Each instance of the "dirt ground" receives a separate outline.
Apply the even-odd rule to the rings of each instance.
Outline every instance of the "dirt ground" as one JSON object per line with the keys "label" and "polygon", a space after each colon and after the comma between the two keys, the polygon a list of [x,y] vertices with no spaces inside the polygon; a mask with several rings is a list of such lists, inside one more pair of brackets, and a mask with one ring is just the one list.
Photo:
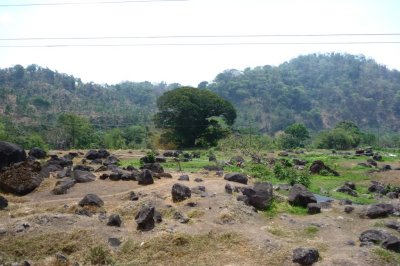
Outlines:
{"label": "dirt ground", "polygon": [[[363,231],[374,228],[383,221],[395,218],[369,220],[360,218],[359,213],[363,206],[355,206],[355,211],[349,215],[344,212],[344,207],[333,201],[331,208],[322,210],[321,214],[303,216],[284,213],[271,217],[262,212],[257,212],[236,199],[236,195],[226,194],[224,187],[227,182],[213,172],[192,173],[172,172],[173,178],[155,179],[155,184],[144,186],[139,185],[134,181],[114,181],[98,179],[94,182],[77,184],[64,195],[53,195],[51,192],[57,180],[53,177],[46,179],[36,191],[22,197],[6,195],[9,201],[9,208],[0,212],[0,242],[3,257],[8,257],[4,252],[4,247],[10,239],[27,239],[31,236],[44,235],[57,232],[65,234],[81,230],[89,233],[89,238],[107,245],[108,238],[118,238],[124,244],[131,240],[145,245],[155,239],[162,239],[167,235],[175,236],[181,234],[193,236],[199,235],[235,233],[246,245],[240,245],[241,249],[235,250],[235,246],[224,246],[217,250],[210,250],[210,256],[215,256],[215,261],[206,254],[200,255],[206,258],[200,263],[195,256],[167,257],[160,261],[156,261],[147,265],[296,265],[291,262],[293,248],[301,247],[314,247],[319,249],[321,260],[314,265],[396,265],[391,262],[385,263],[377,260],[371,251],[374,247],[361,247],[358,238]],[[137,230],[134,218],[141,205],[150,202],[163,216],[163,221],[150,231],[144,232]],[[91,217],[76,214],[77,204],[87,193],[94,193],[104,200],[105,205]],[[200,185],[206,187],[206,195],[192,194],[192,198],[179,203],[171,202],[171,186],[176,183],[181,183],[192,188]],[[54,257],[55,250],[40,259],[20,258],[29,260],[32,265],[55,265],[50,258]],[[106,226],[106,217],[112,214],[119,214],[123,222],[121,228]],[[182,223],[172,218],[175,210],[190,218],[189,223]],[[77,253],[71,252],[70,261],[85,265],[89,264]],[[138,157],[139,153],[116,152],[117,156],[125,159]],[[139,201],[128,201],[128,194],[132,191],[139,195]],[[191,181],[177,181],[178,177],[183,174],[188,174]],[[188,207],[187,202],[196,202],[196,207]],[[30,226],[17,232],[23,223]],[[195,177],[203,178],[203,182],[194,182]],[[110,248],[116,255],[121,248]],[[230,183],[237,186],[241,184]]]}

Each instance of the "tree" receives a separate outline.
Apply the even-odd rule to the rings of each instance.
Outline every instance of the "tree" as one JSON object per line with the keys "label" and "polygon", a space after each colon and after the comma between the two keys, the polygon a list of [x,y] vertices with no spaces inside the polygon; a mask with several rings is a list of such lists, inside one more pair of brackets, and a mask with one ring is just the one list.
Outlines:
{"label": "tree", "polygon": [[92,126],[86,118],[75,115],[76,114],[61,114],[58,119],[58,125],[61,129],[64,136],[64,142],[62,146],[65,148],[72,148],[70,147],[79,148],[84,148],[89,147],[93,140],[93,135],[94,131]]}
{"label": "tree", "polygon": [[180,146],[187,147],[191,147],[195,146],[196,142],[203,137],[209,142],[214,143],[214,140],[217,140],[222,136],[214,131],[224,127],[214,119],[209,119],[213,117],[221,117],[229,127],[234,123],[236,116],[236,112],[232,104],[211,91],[189,87],[182,87],[166,92],[157,100],[157,104],[159,111],[154,118],[156,126],[165,130],[164,137],[169,136],[170,140]]}
{"label": "tree", "polygon": [[282,147],[283,148],[287,149],[300,147],[304,147],[304,141],[310,138],[308,130],[305,126],[304,124],[298,123],[294,123],[286,128],[283,134],[280,136],[279,140]]}
{"label": "tree", "polygon": [[357,147],[360,144],[363,134],[360,130],[356,124],[350,121],[341,121],[336,125],[334,129],[322,132],[318,135],[315,142],[317,148],[326,148],[343,150]]}

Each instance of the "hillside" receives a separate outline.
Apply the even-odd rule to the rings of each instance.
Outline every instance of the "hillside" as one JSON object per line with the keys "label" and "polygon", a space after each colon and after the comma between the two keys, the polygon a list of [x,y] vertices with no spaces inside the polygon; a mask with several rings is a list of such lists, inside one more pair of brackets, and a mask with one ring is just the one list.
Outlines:
{"label": "hillside", "polygon": [[[353,120],[361,129],[379,132],[397,132],[400,128],[400,71],[390,70],[371,59],[360,56],[333,53],[301,56],[277,66],[266,66],[246,69],[242,71],[236,70],[227,70],[217,75],[212,83],[202,82],[198,87],[202,89],[208,89],[231,101],[237,110],[238,116],[235,127],[250,129],[255,132],[274,134],[295,122],[302,122],[313,132],[332,127],[338,122],[344,120]],[[0,70],[0,120],[7,128],[9,136],[26,136],[33,133],[37,133],[47,140],[50,128],[57,136],[57,119],[60,114],[71,113],[86,117],[95,130],[109,130],[115,128],[126,128],[133,125],[145,126],[152,124],[152,117],[156,110],[156,100],[163,92],[181,86],[177,84],[153,84],[149,82],[124,82],[115,85],[84,83],[78,78],[35,65],[24,67],[17,65],[10,68]]]}
{"label": "hillside", "polygon": [[400,71],[390,70],[370,59],[360,56],[333,53],[322,55],[314,54],[298,57],[277,67],[267,66],[252,68],[248,68],[243,71],[233,70],[227,70],[217,76],[213,82],[205,86],[233,102],[238,110],[239,117],[236,124],[246,127],[257,127],[263,132],[273,133],[286,127],[295,122],[302,122],[315,131],[332,127],[340,120],[352,120],[364,129],[379,129],[383,131],[397,131],[400,127]]}

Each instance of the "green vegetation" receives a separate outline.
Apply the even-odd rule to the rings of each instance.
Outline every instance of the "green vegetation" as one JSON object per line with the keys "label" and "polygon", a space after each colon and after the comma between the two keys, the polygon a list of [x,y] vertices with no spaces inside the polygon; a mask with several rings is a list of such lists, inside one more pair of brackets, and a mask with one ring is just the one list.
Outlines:
{"label": "green vegetation", "polygon": [[[157,126],[165,131],[162,136],[162,140],[166,143],[172,142],[180,147],[206,146],[215,145],[218,140],[228,135],[229,131],[228,126],[232,125],[236,117],[236,112],[232,104],[208,90],[202,90],[195,88],[184,87],[169,91],[163,94],[157,101],[157,106],[159,111],[155,116],[155,122]],[[224,119],[217,119],[219,117]]]}
{"label": "green vegetation", "polygon": [[381,262],[379,263],[383,263],[386,265],[399,265],[400,263],[400,255],[396,253],[389,251],[380,247],[376,247],[372,249],[372,253],[375,257],[377,259]]}
{"label": "green vegetation", "polygon": [[[103,147],[112,149],[174,147],[174,143],[180,146],[215,146],[217,140],[226,137],[231,127],[240,134],[241,138],[233,137],[239,146],[246,142],[248,147],[261,144],[270,148],[292,149],[300,147],[347,149],[362,145],[378,147],[400,147],[400,136],[396,133],[400,128],[400,95],[398,88],[400,73],[395,70],[390,70],[363,56],[332,53],[300,56],[277,67],[267,66],[246,69],[242,71],[228,70],[217,75],[213,82],[201,82],[198,89],[183,88],[178,84],[139,82],[124,82],[114,85],[102,85],[91,83],[83,83],[80,79],[32,64],[25,68],[20,65],[0,70],[0,139],[29,146],[30,135],[35,134],[45,141],[44,145],[52,149],[86,148]],[[167,121],[161,115],[170,107],[182,115]],[[167,130],[163,132],[154,128],[153,119],[158,110],[156,125]]]}

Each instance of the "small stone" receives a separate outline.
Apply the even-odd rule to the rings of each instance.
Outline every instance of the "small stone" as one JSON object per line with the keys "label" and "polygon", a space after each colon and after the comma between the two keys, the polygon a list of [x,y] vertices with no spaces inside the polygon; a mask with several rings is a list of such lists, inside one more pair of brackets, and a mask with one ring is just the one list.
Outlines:
{"label": "small stone", "polygon": [[346,206],[344,210],[345,213],[351,213],[354,209],[354,207],[350,206]]}
{"label": "small stone", "polygon": [[108,226],[112,226],[119,227],[121,226],[122,221],[119,215],[117,214],[112,214],[109,218],[109,219],[107,223]]}
{"label": "small stone", "polygon": [[110,237],[109,239],[108,237],[108,242],[110,246],[114,247],[118,247],[122,244],[121,243],[120,239],[112,237]]}

